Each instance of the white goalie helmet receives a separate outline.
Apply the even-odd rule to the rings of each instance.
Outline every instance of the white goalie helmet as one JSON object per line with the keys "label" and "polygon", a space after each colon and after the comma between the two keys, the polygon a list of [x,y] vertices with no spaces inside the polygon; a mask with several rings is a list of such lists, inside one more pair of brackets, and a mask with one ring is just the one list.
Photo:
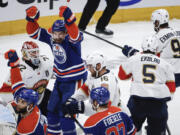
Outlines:
{"label": "white goalie helmet", "polygon": [[[164,24],[169,22],[169,14],[167,10],[163,9],[157,9],[159,10],[155,10],[152,14],[151,19],[152,20],[154,25],[155,25],[155,27],[159,28],[160,25]],[[158,25],[156,24],[158,21],[159,24]]]}
{"label": "white goalie helmet", "polygon": [[155,52],[157,52],[157,48],[158,44],[157,41],[158,43],[157,38],[155,35],[151,35],[149,36],[148,36],[143,39],[142,46],[142,50],[144,51],[148,51],[149,49],[149,51],[157,53]]}
{"label": "white goalie helmet", "polygon": [[89,55],[87,57],[86,61],[87,65],[92,65],[95,69],[96,67],[96,66],[99,62],[101,64],[101,68],[100,71],[104,66],[105,68],[105,59],[104,55],[100,52],[94,52]]}
{"label": "white goalie helmet", "polygon": [[39,53],[39,47],[35,42],[29,41],[25,41],[27,42],[24,42],[21,50],[22,54],[22,58],[25,60],[31,61],[33,65],[34,64],[36,66],[38,66],[40,64]]}

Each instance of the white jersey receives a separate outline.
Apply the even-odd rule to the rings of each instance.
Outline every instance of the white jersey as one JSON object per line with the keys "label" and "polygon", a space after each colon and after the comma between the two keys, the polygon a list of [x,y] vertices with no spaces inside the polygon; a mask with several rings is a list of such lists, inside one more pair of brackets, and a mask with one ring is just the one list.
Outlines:
{"label": "white jersey", "polygon": [[[79,100],[86,100],[88,97],[91,89],[92,90],[94,88],[100,87],[102,86],[107,88],[110,92],[110,100],[112,104],[112,105],[117,106],[120,102],[120,89],[118,85],[118,81],[114,74],[108,70],[108,72],[103,75],[102,76],[97,78],[93,77],[92,77],[90,72],[88,72],[88,77],[84,85],[82,86],[86,86],[86,88],[82,87],[78,90],[76,90],[74,95],[72,96]],[[86,95],[85,93],[86,90]]]}
{"label": "white jersey", "polygon": [[157,37],[158,39],[158,50],[156,51],[161,52],[160,57],[164,59],[173,66],[173,69],[174,73],[180,73],[180,67],[179,69],[180,65],[180,30],[178,31],[175,30],[171,28],[163,28],[165,29],[160,29],[160,31],[154,35],[158,36]]}
{"label": "white jersey", "polygon": [[[20,63],[20,68],[22,79],[23,80],[26,87],[37,91],[38,92],[40,96],[38,104],[40,103],[43,97],[44,91],[45,90],[49,80],[51,79],[53,72],[53,62],[49,60],[50,59],[44,56],[40,56],[40,64],[38,68],[34,69],[25,62],[26,61],[21,60]],[[12,85],[11,84],[10,79],[8,79],[8,84]],[[10,74],[9,77],[7,78],[10,78]]]}
{"label": "white jersey", "polygon": [[127,75],[132,74],[132,81],[130,89],[130,96],[135,95],[135,96],[152,98],[161,99],[167,98],[167,99],[171,98],[171,94],[169,89],[166,84],[166,82],[174,82],[174,75],[172,70],[172,66],[164,60],[152,54],[143,54],[139,53],[129,58],[127,62],[126,62],[121,65],[123,70],[126,74]]}

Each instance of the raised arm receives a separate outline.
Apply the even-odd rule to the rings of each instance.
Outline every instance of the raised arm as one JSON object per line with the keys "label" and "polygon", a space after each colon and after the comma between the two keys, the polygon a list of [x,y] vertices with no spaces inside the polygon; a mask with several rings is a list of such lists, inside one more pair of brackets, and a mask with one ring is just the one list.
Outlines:
{"label": "raised arm", "polygon": [[17,55],[16,51],[11,49],[12,50],[7,51],[5,54],[5,59],[8,59],[8,66],[10,66],[11,67],[10,72],[12,87],[13,93],[15,98],[19,93],[20,91],[24,89],[24,81],[23,83],[19,67],[19,59]]}
{"label": "raised arm", "polygon": [[77,42],[81,40],[82,40],[82,33],[80,33],[78,28],[76,24],[75,23],[76,19],[75,15],[74,15],[69,7],[65,6],[61,6],[59,9],[59,15],[60,17],[64,17],[65,22],[65,26],[67,30],[67,34],[68,33],[70,37],[70,41],[73,42]]}
{"label": "raised arm", "polygon": [[26,29],[27,33],[31,38],[39,40],[48,44],[50,43],[51,34],[45,29],[40,27],[37,21],[38,21],[40,15],[40,11],[38,10],[36,6],[32,6],[27,9],[26,10],[26,18],[27,22]]}

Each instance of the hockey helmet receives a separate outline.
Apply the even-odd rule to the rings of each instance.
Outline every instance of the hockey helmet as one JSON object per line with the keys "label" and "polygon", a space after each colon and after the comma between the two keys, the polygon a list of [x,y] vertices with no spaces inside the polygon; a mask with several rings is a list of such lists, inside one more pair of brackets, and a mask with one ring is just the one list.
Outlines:
{"label": "hockey helmet", "polygon": [[59,31],[66,31],[65,24],[66,23],[62,20],[57,20],[53,23],[52,28],[52,32]]}
{"label": "hockey helmet", "polygon": [[35,42],[29,41],[25,41],[27,42],[24,42],[21,50],[24,61],[25,60],[31,61],[33,65],[34,64],[36,66],[38,66],[40,64],[39,53],[39,47]]}
{"label": "hockey helmet", "polygon": [[94,101],[98,101],[96,102],[100,105],[108,104],[110,98],[110,94],[109,90],[104,87],[99,87],[92,89],[90,93],[90,97],[91,103]]}
{"label": "hockey helmet", "polygon": [[158,44],[157,43],[158,41],[156,36],[155,35],[151,35],[146,37],[145,37],[142,43],[142,50],[144,51],[148,51],[148,50],[152,52],[155,52],[156,54],[157,50],[157,46]]}
{"label": "hockey helmet", "polygon": [[100,52],[94,52],[89,55],[87,57],[86,61],[87,65],[92,65],[95,69],[96,67],[96,66],[99,62],[101,64],[101,68],[100,71],[104,66],[105,68],[105,59],[104,55]]}
{"label": "hockey helmet", "polygon": [[163,9],[157,9],[159,10],[155,10],[152,14],[151,19],[153,22],[155,30],[158,29],[159,29],[160,24],[161,25],[169,22],[169,14],[167,10]]}
{"label": "hockey helmet", "polygon": [[37,104],[39,97],[38,93],[35,91],[31,89],[26,89],[22,90],[16,98],[16,102],[17,101],[20,99],[22,99],[28,103],[28,106],[30,104],[37,105]]}

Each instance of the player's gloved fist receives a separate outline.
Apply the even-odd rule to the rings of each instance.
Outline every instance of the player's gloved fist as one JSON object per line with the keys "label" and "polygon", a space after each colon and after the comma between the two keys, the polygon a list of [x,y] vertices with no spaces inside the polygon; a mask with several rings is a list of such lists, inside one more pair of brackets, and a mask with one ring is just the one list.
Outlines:
{"label": "player's gloved fist", "polygon": [[15,67],[19,65],[19,57],[17,55],[16,51],[12,49],[8,51],[5,53],[5,59],[6,59],[10,60],[8,62],[8,66],[13,67]]}
{"label": "player's gloved fist", "polygon": [[125,56],[130,57],[133,55],[137,52],[138,52],[140,51],[130,46],[126,45],[125,45],[122,50],[122,52]]}
{"label": "player's gloved fist", "polygon": [[39,11],[36,6],[32,6],[26,9],[26,20],[29,21],[34,22],[38,20],[40,12]]}
{"label": "player's gloved fist", "polygon": [[60,17],[64,17],[65,21],[66,24],[69,25],[75,22],[76,21],[76,17],[75,16],[72,12],[70,8],[66,6],[61,6],[59,9],[59,15]]}
{"label": "player's gloved fist", "polygon": [[82,113],[84,113],[84,107],[85,109],[84,102],[83,101],[79,101],[73,98],[69,98],[63,106],[63,111],[64,115],[70,114],[69,115],[71,116],[75,114]]}

